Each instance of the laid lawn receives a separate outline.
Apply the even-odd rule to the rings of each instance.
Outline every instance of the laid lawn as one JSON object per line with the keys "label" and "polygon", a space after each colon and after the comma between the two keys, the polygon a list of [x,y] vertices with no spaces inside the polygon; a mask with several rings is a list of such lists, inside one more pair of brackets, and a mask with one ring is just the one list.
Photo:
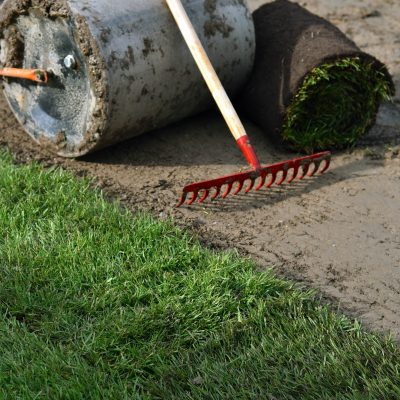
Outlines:
{"label": "laid lawn", "polygon": [[253,264],[233,253],[218,253],[202,248],[197,241],[170,223],[160,222],[144,214],[134,216],[104,199],[101,192],[91,189],[88,183],[60,170],[44,170],[38,166],[15,166],[7,153],[0,154],[0,399],[353,399],[400,399],[400,351],[393,343],[363,331],[359,325],[320,306],[311,293],[296,289],[293,284],[276,278],[271,271],[258,272]]}

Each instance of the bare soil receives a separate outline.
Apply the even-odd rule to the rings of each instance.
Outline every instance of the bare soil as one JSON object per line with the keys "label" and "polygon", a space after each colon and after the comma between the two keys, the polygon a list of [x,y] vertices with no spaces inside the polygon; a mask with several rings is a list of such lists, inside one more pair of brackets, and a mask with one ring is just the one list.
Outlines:
{"label": "bare soil", "polygon": [[[250,256],[263,268],[273,267],[280,276],[289,277],[307,286],[318,289],[322,297],[332,302],[348,315],[360,318],[366,326],[380,332],[391,332],[400,341],[400,98],[398,93],[394,104],[383,105],[377,124],[354,151],[335,154],[331,169],[326,175],[284,186],[204,205],[177,209],[173,208],[184,184],[234,172],[246,166],[218,112],[210,112],[77,160],[62,159],[40,149],[22,130],[0,94],[0,145],[8,146],[22,163],[36,160],[46,165],[60,165],[78,174],[93,176],[97,184],[113,197],[118,198],[133,211],[146,210],[161,218],[174,217],[179,224],[196,232],[203,241],[212,247],[236,249]],[[354,39],[362,49],[372,54],[388,65],[400,94],[400,3],[396,0],[309,0],[306,5],[310,10],[328,18]],[[255,144],[261,160],[266,163],[294,157],[269,142],[264,133],[249,121],[244,121]],[[249,2],[253,8],[266,2],[253,0]]]}

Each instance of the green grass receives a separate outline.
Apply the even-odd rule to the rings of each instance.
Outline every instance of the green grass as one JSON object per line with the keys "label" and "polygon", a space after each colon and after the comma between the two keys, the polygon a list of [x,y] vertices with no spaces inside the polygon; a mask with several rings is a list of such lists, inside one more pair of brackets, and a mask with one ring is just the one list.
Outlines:
{"label": "green grass", "polygon": [[297,150],[309,152],[320,149],[349,147],[354,145],[359,138],[364,135],[368,128],[374,123],[378,107],[381,102],[389,100],[394,91],[393,85],[384,69],[356,57],[341,59],[335,62],[324,64],[312,70],[303,82],[287,112],[282,134],[285,141]]}
{"label": "green grass", "polygon": [[159,222],[145,215],[132,216],[117,205],[106,202],[100,192],[90,189],[89,185],[60,170],[43,171],[39,166],[15,166],[8,155],[0,154],[0,399],[11,399],[336,399],[400,399],[400,351],[393,343],[363,332],[359,325],[320,306],[311,293],[299,291],[290,283],[278,279],[270,272],[257,272],[253,264],[233,254],[217,253],[202,248],[198,242],[179,230],[171,223]]}

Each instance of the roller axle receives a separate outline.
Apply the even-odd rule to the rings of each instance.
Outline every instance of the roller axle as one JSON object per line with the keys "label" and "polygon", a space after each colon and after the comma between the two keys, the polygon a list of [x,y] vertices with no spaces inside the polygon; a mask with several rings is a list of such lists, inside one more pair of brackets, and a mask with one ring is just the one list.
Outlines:
{"label": "roller axle", "polygon": [[9,78],[22,79],[28,80],[39,83],[48,83],[48,72],[42,69],[31,69],[9,68],[4,68],[0,70],[0,76]]}

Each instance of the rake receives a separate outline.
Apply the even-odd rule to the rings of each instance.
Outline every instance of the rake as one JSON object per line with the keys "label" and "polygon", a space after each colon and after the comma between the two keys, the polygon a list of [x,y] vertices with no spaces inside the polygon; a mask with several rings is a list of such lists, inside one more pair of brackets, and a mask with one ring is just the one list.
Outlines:
{"label": "rake", "polygon": [[252,170],[237,173],[210,180],[195,183],[185,186],[180,200],[176,207],[193,204],[197,200],[202,204],[209,196],[213,201],[220,196],[225,199],[233,190],[233,196],[244,190],[247,194],[252,188],[256,191],[264,187],[268,188],[275,184],[280,185],[284,182],[291,183],[295,178],[302,179],[306,176],[312,176],[318,173],[322,174],[330,167],[331,152],[323,152],[262,167],[243,125],[212,65],[210,60],[180,0],[166,0],[168,5],[200,71],[210,90],[228,126],[240,149]]}

